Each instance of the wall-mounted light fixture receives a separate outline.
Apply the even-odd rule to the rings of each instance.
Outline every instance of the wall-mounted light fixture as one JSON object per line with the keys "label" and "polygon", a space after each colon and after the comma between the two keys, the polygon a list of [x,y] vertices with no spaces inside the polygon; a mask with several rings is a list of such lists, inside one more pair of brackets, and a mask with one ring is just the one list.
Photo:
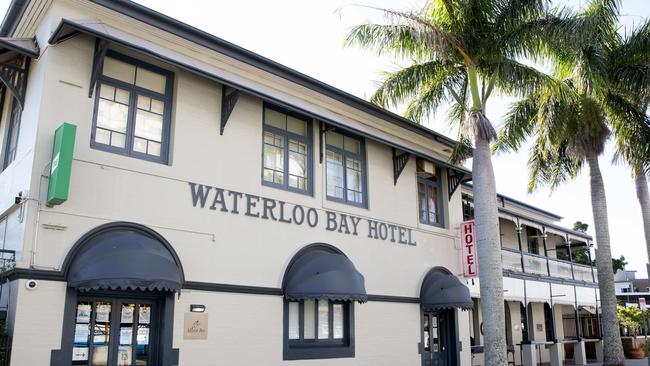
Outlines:
{"label": "wall-mounted light fixture", "polygon": [[201,312],[199,313],[205,312],[206,308],[206,306],[205,305],[197,304],[191,304],[190,307],[190,311],[193,312]]}

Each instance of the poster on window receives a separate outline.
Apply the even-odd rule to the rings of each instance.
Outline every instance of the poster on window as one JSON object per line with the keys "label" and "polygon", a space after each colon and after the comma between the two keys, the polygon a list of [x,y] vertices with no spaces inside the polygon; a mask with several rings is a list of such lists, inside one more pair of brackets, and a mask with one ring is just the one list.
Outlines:
{"label": "poster on window", "polygon": [[109,322],[111,306],[109,305],[97,305],[96,322],[99,323],[105,323]]}
{"label": "poster on window", "polygon": [[128,345],[132,344],[132,340],[133,332],[132,328],[121,328],[120,331],[120,345]]}
{"label": "poster on window", "polygon": [[134,311],[134,306],[132,305],[124,305],[122,306],[121,315],[121,323],[133,323]]}
{"label": "poster on window", "polygon": [[76,324],[75,327],[74,343],[79,344],[87,344],[88,342],[90,333],[88,324]]}
{"label": "poster on window", "polygon": [[88,347],[73,347],[72,361],[87,361],[88,359],[89,351]]}
{"label": "poster on window", "polygon": [[148,306],[140,306],[139,309],[139,324],[149,324],[150,322],[150,316],[151,308]]}
{"label": "poster on window", "polygon": [[76,322],[79,323],[88,323],[90,322],[91,310],[91,305],[89,304],[78,304],[77,311],[77,317]]}
{"label": "poster on window", "polygon": [[129,346],[120,346],[118,349],[117,365],[120,366],[131,366],[131,358],[132,360],[131,351],[131,347]]}

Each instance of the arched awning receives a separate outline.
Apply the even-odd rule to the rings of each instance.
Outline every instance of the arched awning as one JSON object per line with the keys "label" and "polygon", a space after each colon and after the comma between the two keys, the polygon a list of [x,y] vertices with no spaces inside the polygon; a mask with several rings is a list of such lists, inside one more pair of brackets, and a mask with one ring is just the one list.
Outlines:
{"label": "arched awning", "polygon": [[450,308],[472,309],[474,305],[470,293],[469,288],[462,283],[459,279],[444,268],[437,267],[430,270],[424,279],[420,293],[420,299],[423,310],[428,311]]}
{"label": "arched awning", "polygon": [[183,282],[183,273],[177,258],[166,241],[153,231],[135,224],[122,223],[105,225],[84,236],[72,250],[66,265],[66,270],[68,285],[82,291],[99,290],[140,290],[179,291]]}
{"label": "arched awning", "polygon": [[307,247],[298,252],[289,265],[285,274],[283,285],[284,297],[289,300],[308,300],[325,299],[339,301],[352,301],[367,302],[367,295],[365,289],[365,280],[362,274],[358,272],[352,262],[341,252],[333,247],[320,244],[316,244]]}

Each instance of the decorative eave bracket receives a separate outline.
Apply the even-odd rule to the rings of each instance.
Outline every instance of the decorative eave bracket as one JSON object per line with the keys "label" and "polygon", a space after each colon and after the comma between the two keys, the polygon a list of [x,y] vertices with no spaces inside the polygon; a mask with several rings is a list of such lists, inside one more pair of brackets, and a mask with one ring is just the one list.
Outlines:
{"label": "decorative eave bracket", "polygon": [[105,57],[109,47],[109,42],[103,39],[97,39],[95,49],[93,60],[93,67],[91,73],[88,95],[89,98],[91,98],[100,74],[102,71]]}
{"label": "decorative eave bracket", "polygon": [[21,110],[24,108],[27,80],[27,76],[30,60],[27,56],[19,56],[19,64],[0,63],[0,81],[15,98],[19,103]]}
{"label": "decorative eave bracket", "polygon": [[319,162],[322,164],[324,156],[324,148],[325,150],[324,141],[324,136],[327,132],[335,130],[335,127],[333,126],[328,125],[321,121],[319,121]]}
{"label": "decorative eave bracket", "polygon": [[396,186],[398,179],[408,162],[411,155],[411,153],[407,152],[403,152],[398,154],[396,148],[392,148],[393,174],[394,172],[394,185]]}
{"label": "decorative eave bracket", "polygon": [[223,135],[226,125],[233,110],[237,102],[241,92],[237,89],[233,89],[229,94],[228,91],[228,87],[224,84],[222,87],[222,102],[220,128],[220,135]]}
{"label": "decorative eave bracket", "polygon": [[471,176],[464,172],[455,172],[451,170],[448,170],[448,199],[451,200],[451,198],[455,192],[461,184],[461,183],[466,182],[471,180]]}

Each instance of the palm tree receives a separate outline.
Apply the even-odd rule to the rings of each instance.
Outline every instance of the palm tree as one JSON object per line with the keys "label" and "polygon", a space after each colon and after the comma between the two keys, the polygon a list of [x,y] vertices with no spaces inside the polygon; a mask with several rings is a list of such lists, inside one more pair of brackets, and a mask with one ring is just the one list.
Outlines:
{"label": "palm tree", "polygon": [[[529,191],[542,184],[549,184],[552,190],[568,179],[575,177],[585,164],[589,168],[592,210],[598,247],[596,259],[601,302],[604,349],[604,365],[623,365],[624,359],[617,320],[614,281],[609,235],[605,190],[598,159],[603,152],[608,137],[613,133],[623,146],[641,146],[644,139],[650,140],[650,130],[644,113],[630,95],[630,87],[640,87],[649,78],[643,74],[647,68],[634,64],[640,59],[631,57],[645,52],[646,59],[650,53],[650,43],[644,40],[647,26],[625,38],[617,34],[618,0],[592,0],[585,9],[571,18],[575,25],[575,33],[567,35],[565,41],[547,49],[553,59],[554,77],[569,88],[570,93],[556,88],[541,88],[513,105],[500,132],[496,148],[504,151],[518,149],[524,140],[532,136],[536,142],[530,150],[529,166],[530,176]],[[644,147],[633,155],[648,162],[650,156]]]}
{"label": "palm tree", "polygon": [[449,120],[459,125],[459,143],[454,150],[452,160],[458,162],[472,154],[473,168],[475,219],[480,267],[479,277],[485,341],[485,362],[489,365],[506,365],[505,321],[500,243],[495,181],[491,157],[490,143],[496,138],[496,132],[486,115],[487,102],[494,90],[521,97],[552,80],[535,69],[518,62],[517,57],[537,53],[540,49],[539,35],[543,33],[552,40],[571,30],[562,27],[568,23],[546,20],[546,0],[479,0],[467,1],[445,0],[431,0],[422,10],[413,12],[374,8],[386,15],[386,24],[367,23],[352,27],[346,38],[346,45],[355,45],[374,50],[380,55],[388,54],[409,61],[410,65],[394,72],[389,72],[370,101],[384,107],[406,105],[405,117],[419,123],[423,118],[430,117],[443,104],[450,104]]}

